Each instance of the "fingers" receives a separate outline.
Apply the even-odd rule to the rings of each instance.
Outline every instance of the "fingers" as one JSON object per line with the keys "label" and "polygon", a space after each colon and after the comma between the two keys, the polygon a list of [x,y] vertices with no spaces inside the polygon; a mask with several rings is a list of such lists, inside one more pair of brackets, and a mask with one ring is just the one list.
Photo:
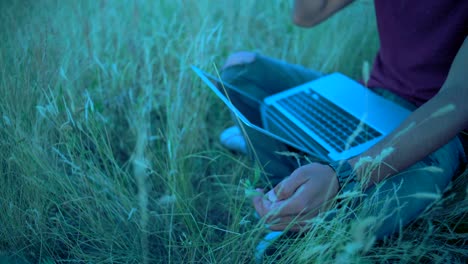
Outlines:
{"label": "fingers", "polygon": [[290,176],[286,178],[277,185],[274,189],[276,195],[278,199],[279,200],[283,200],[287,199],[293,195],[299,187],[300,186],[306,181],[307,181],[307,178],[302,169],[298,168],[300,169],[295,170]]}
{"label": "fingers", "polygon": [[[295,212],[300,212],[304,207],[300,208],[305,204],[299,199],[289,199],[294,195],[302,192],[304,188],[301,189],[302,184],[304,184],[307,180],[303,173],[299,169],[294,172],[288,177],[277,185],[274,189],[270,190],[266,195],[257,196],[253,198],[253,203],[256,210],[258,214],[262,217],[267,216],[265,215],[270,214],[269,218],[270,217],[279,214],[285,214],[289,215]],[[263,194],[264,192],[260,189],[256,190]]]}
{"label": "fingers", "polygon": [[[303,184],[294,192],[292,196],[285,200],[280,200],[270,205],[269,206],[272,215],[280,217],[284,216],[293,215],[298,215],[311,212],[309,210],[316,208],[318,205],[316,200],[309,201],[308,197],[315,197],[314,190],[308,190],[307,185]],[[307,194],[304,192],[309,192]]]}
{"label": "fingers", "polygon": [[253,202],[256,210],[258,214],[262,217],[267,217],[267,221],[271,221],[276,218],[281,217],[293,215],[315,214],[316,209],[319,205],[316,201],[308,202],[304,194],[306,190],[306,186],[303,185],[296,190],[296,192],[289,199],[277,201],[268,199],[268,195],[254,197]]}
{"label": "fingers", "polygon": [[[253,201],[256,210],[260,217],[265,217],[265,221],[269,224],[271,230],[282,230],[291,225],[291,221],[295,219],[310,219],[316,216],[320,209],[327,209],[330,205],[330,198],[334,196],[329,194],[329,189],[332,188],[330,184],[330,169],[320,164],[309,164],[301,167],[292,173],[289,177],[285,179],[272,190],[265,195],[255,197]],[[300,224],[293,223],[293,230],[302,228]]]}
{"label": "fingers", "polygon": [[271,208],[273,203],[267,199],[262,196],[257,196],[253,198],[253,203],[256,210],[260,217],[268,217],[265,219],[268,228],[274,231],[281,231],[287,229],[293,231],[300,231],[305,224],[296,223],[292,224],[290,223],[296,222],[298,217],[296,216],[274,217],[271,214]]}
{"label": "fingers", "polygon": [[[267,217],[267,221],[271,221],[280,215],[283,215],[283,211],[285,207],[288,207],[289,205],[287,201],[277,201],[276,197],[273,190],[272,190],[265,195],[261,195],[253,197],[253,204],[256,210],[260,217]],[[290,209],[286,208],[286,213]]]}
{"label": "fingers", "polygon": [[[318,208],[312,208],[304,209],[303,205],[297,201],[296,197],[294,196],[286,201],[282,201],[274,202],[270,201],[266,195],[261,196],[257,196],[253,198],[253,202],[255,209],[261,218],[265,218],[265,221],[269,229],[275,231],[289,230],[295,232],[296,232],[306,229],[308,224],[306,220],[310,219],[318,214]],[[298,193],[301,191],[299,188]]]}
{"label": "fingers", "polygon": [[271,220],[271,212],[270,214],[271,206],[271,202],[258,196],[253,198],[253,202],[255,209],[258,214],[260,218],[267,217],[267,222],[270,218]]}
{"label": "fingers", "polygon": [[285,230],[297,232],[300,231],[305,231],[311,227],[311,220],[319,214],[321,210],[316,208],[301,214],[295,215],[280,216],[272,217],[265,219],[267,228],[273,231],[281,231]]}
{"label": "fingers", "polygon": [[[269,211],[271,208],[271,206],[272,202],[266,199],[265,199],[264,195],[257,195],[259,196],[254,196],[252,199],[255,209],[259,215],[260,217],[264,217]],[[261,189],[255,189],[258,191],[263,194],[265,192]]]}

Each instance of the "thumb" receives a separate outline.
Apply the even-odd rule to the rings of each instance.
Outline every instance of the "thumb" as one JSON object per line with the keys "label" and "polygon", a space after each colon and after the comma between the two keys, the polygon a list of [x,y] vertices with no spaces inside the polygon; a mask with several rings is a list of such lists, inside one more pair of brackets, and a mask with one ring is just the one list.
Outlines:
{"label": "thumb", "polygon": [[283,200],[287,199],[292,196],[301,185],[306,181],[306,177],[303,177],[301,171],[297,170],[292,173],[292,174],[277,185],[275,186],[274,190],[278,200]]}

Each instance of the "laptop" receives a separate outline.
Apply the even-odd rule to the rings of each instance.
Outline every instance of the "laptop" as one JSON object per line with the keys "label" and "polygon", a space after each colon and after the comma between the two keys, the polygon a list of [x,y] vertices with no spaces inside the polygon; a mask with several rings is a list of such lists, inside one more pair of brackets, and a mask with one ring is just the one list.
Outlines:
{"label": "laptop", "polygon": [[[411,112],[411,111],[377,94],[355,81],[340,73],[333,73],[276,94],[270,96],[260,101],[232,85],[226,83],[194,66],[191,67],[195,72],[227,106],[238,119],[245,129],[244,133],[248,135],[248,140],[261,142],[257,147],[271,148],[275,146],[286,145],[288,150],[298,151],[324,162],[351,158],[364,152],[394,130]],[[252,123],[229,99],[227,93],[217,88],[216,83],[225,89],[259,105],[262,121],[261,125]]]}

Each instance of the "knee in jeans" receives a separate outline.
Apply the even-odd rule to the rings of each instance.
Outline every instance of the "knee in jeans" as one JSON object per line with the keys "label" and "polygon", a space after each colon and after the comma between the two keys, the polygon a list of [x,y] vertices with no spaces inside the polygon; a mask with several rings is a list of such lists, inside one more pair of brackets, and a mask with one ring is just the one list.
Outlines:
{"label": "knee in jeans", "polygon": [[252,63],[255,59],[257,55],[253,52],[244,51],[240,51],[232,54],[229,56],[224,65],[222,68],[224,70],[227,68],[237,65],[240,65]]}

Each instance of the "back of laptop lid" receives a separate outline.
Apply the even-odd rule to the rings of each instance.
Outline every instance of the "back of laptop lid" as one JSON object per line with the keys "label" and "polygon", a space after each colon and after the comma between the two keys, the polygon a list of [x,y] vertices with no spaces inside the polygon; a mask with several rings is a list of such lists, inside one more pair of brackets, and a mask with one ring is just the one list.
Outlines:
{"label": "back of laptop lid", "polygon": [[[224,89],[229,90],[230,93],[238,93],[238,96],[243,96],[258,103],[260,107],[263,103],[243,92],[237,88],[229,84],[224,82],[194,66],[191,66],[193,70],[210,89],[217,95],[236,117],[245,135],[248,135],[247,142],[252,148],[258,150],[258,152],[267,152],[272,150],[277,151],[292,151],[292,150],[304,153],[318,160],[326,161],[328,158],[312,152],[310,150],[288,140],[278,135],[272,133],[250,122],[241,111],[240,112],[227,96],[227,92],[219,90],[215,83],[218,83]],[[272,161],[269,160],[262,163],[262,157],[257,157],[262,165]],[[285,144],[290,147],[291,148],[286,147]]]}

